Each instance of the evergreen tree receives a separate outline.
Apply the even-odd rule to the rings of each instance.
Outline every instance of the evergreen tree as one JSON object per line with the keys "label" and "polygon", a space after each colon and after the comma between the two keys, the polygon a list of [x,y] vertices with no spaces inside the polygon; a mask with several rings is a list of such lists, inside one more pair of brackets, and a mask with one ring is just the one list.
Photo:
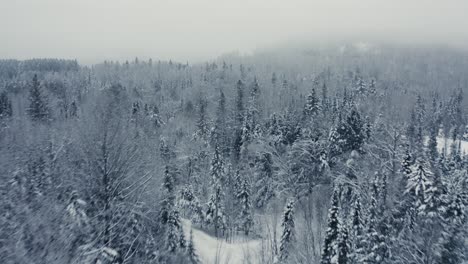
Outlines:
{"label": "evergreen tree", "polygon": [[361,255],[363,254],[364,246],[362,242],[364,238],[364,223],[362,217],[362,213],[360,199],[358,196],[355,201],[352,215],[351,230],[351,235],[350,239],[352,252],[349,257],[352,263],[358,263]]}
{"label": "evergreen tree", "polygon": [[322,88],[321,108],[324,113],[328,113],[328,112],[330,105],[328,97],[328,89],[326,84],[324,81]]}
{"label": "evergreen tree", "polygon": [[419,158],[410,170],[413,171],[409,175],[407,186],[405,192],[411,194],[415,199],[416,204],[415,207],[420,209],[424,205],[428,190],[430,190],[432,184],[430,180],[432,173],[428,167],[423,159]]}
{"label": "evergreen tree", "polygon": [[273,191],[274,192],[272,184],[273,178],[273,167],[272,155],[269,153],[263,153],[260,158],[259,162],[256,164],[258,165],[257,170],[257,178],[256,176],[257,181],[255,185],[256,191],[255,204],[257,208],[261,208],[265,206],[268,202],[274,195]]}
{"label": "evergreen tree", "polygon": [[[424,199],[424,204],[420,209],[430,218],[438,218],[445,215],[448,209],[447,206],[446,196],[447,194],[446,186],[442,183],[440,172],[436,171],[433,174],[432,180],[424,196],[425,200]],[[437,221],[440,219],[434,219]]]}
{"label": "evergreen tree", "polygon": [[243,122],[244,118],[244,85],[242,81],[240,80],[238,80],[237,84],[237,88],[236,107],[236,118],[238,122],[238,124],[241,124]]}
{"label": "evergreen tree", "polygon": [[338,190],[335,188],[332,195],[331,204],[328,215],[328,220],[326,233],[321,258],[321,264],[330,264],[334,263],[334,258],[337,254],[338,245],[339,229],[340,224],[338,219],[339,201],[339,197]]}
{"label": "evergreen tree", "polygon": [[304,107],[304,115],[307,117],[311,117],[315,115],[319,112],[320,108],[319,102],[314,88],[312,88],[312,91],[307,97],[306,103]]}
{"label": "evergreen tree", "polygon": [[28,113],[32,119],[32,120],[37,121],[47,121],[49,118],[49,109],[46,101],[41,91],[41,90],[37,75],[34,75],[32,83],[30,90],[29,98],[30,102],[29,108],[27,110]]}
{"label": "evergreen tree", "polygon": [[285,261],[289,257],[291,249],[295,239],[295,229],[294,212],[294,208],[295,202],[292,198],[287,202],[283,216],[282,221],[282,225],[283,231],[281,236],[279,254],[279,261]]}
{"label": "evergreen tree", "polygon": [[371,79],[371,81],[369,85],[369,89],[368,90],[370,94],[375,94],[376,92],[376,83],[375,79]]}
{"label": "evergreen tree", "polygon": [[154,127],[158,128],[165,124],[161,117],[159,112],[159,108],[155,105],[153,105],[152,110],[149,117],[152,122],[154,126]]}
{"label": "evergreen tree", "polygon": [[368,219],[367,223],[367,227],[366,234],[364,240],[364,245],[363,250],[360,261],[366,264],[383,263],[388,256],[388,246],[386,242],[386,236],[382,232],[384,228],[382,220],[383,217],[382,212],[379,208],[379,191],[377,179],[375,179],[372,185],[373,192],[372,193]]}
{"label": "evergreen tree", "polygon": [[198,255],[196,252],[193,240],[193,229],[191,229],[190,232],[189,239],[187,247],[187,253],[189,257],[191,264],[199,264],[200,262],[200,260]]}
{"label": "evergreen tree", "polygon": [[0,118],[12,117],[12,107],[11,100],[9,99],[6,91],[3,91],[0,95]]}
{"label": "evergreen tree", "polygon": [[219,236],[219,231],[223,231],[226,227],[226,221],[224,209],[224,193],[221,184],[217,181],[212,188],[212,193],[207,204],[206,219],[208,225],[212,225],[214,228],[216,238]]}
{"label": "evergreen tree", "polygon": [[204,98],[200,98],[199,102],[198,115],[198,119],[196,125],[196,133],[195,131],[194,137],[202,140],[205,142],[207,142],[209,134],[210,129],[209,131],[207,112],[206,111],[207,106],[207,102]]}
{"label": "evergreen tree", "polygon": [[347,264],[348,262],[349,257],[350,249],[348,238],[348,232],[346,227],[344,224],[340,225],[339,234],[337,245],[338,246],[337,251],[336,261],[334,260],[333,259],[332,263],[343,264]]}
{"label": "evergreen tree", "polygon": [[225,126],[227,125],[226,118],[226,99],[223,91],[221,89],[220,91],[220,97],[218,101],[217,111],[216,114],[216,120],[215,125],[212,132],[211,139],[213,145],[217,143],[214,142],[217,141],[222,149],[223,154],[225,154],[229,153],[228,140],[226,132],[227,127]]}
{"label": "evergreen tree", "polygon": [[173,174],[170,170],[170,166],[165,166],[164,176],[163,181],[163,192],[164,194],[163,199],[161,203],[160,218],[161,223],[164,225],[168,223],[170,215],[172,209],[175,205],[175,179]]}
{"label": "evergreen tree", "polygon": [[309,118],[315,116],[320,110],[319,100],[318,100],[315,89],[313,88],[311,92],[307,97],[306,103],[304,109],[304,115]]}
{"label": "evergreen tree", "polygon": [[436,163],[438,157],[437,140],[437,135],[438,133],[437,128],[434,124],[430,129],[430,131],[429,140],[427,145],[428,157],[430,158],[431,162],[431,164],[435,164],[435,161]]}
{"label": "evergreen tree", "polygon": [[361,151],[361,148],[364,143],[366,137],[366,133],[364,123],[359,114],[354,108],[350,113],[345,122],[338,125],[336,132],[331,139],[336,143],[340,150],[344,152],[354,150]]}
{"label": "evergreen tree", "polygon": [[210,174],[211,178],[210,180],[212,185],[214,185],[218,183],[223,184],[225,183],[225,167],[224,160],[222,157],[221,151],[219,145],[220,144],[215,144],[213,156],[211,163]]}
{"label": "evergreen tree", "polygon": [[180,249],[184,249],[186,246],[186,244],[180,220],[179,212],[175,206],[171,211],[168,217],[167,224],[167,233],[166,238],[167,250],[172,253],[175,252]]}
{"label": "evergreen tree", "polygon": [[241,179],[241,183],[239,187],[240,187],[238,192],[237,195],[238,204],[241,206],[241,209],[238,220],[240,229],[244,231],[245,235],[248,236],[253,226],[252,212],[249,185],[246,178],[245,177]]}

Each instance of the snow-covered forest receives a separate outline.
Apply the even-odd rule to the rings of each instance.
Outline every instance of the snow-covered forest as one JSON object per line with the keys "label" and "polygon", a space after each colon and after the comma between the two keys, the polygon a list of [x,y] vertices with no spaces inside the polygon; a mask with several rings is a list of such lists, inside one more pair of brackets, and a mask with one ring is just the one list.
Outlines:
{"label": "snow-covered forest", "polygon": [[457,49],[397,45],[340,43],[321,46],[270,49],[249,55],[228,54],[204,63],[194,63],[136,58],[130,61],[107,61],[92,65],[81,65],[77,61],[57,59],[0,60],[0,263],[74,263],[78,264],[157,263],[310,263],[330,264],[361,263],[455,264],[468,262],[468,100],[468,53]]}

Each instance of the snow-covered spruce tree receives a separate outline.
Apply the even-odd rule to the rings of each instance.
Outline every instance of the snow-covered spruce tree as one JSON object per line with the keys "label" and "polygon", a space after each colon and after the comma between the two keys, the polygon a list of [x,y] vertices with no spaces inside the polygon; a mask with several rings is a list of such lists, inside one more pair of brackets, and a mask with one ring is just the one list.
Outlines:
{"label": "snow-covered spruce tree", "polygon": [[187,253],[191,264],[197,264],[201,263],[198,255],[196,252],[194,243],[193,238],[193,229],[190,229],[189,240],[187,246]]}
{"label": "snow-covered spruce tree", "polygon": [[3,91],[0,95],[0,119],[3,118],[11,117],[12,115],[12,106],[11,101],[8,96],[6,91]]}
{"label": "snow-covered spruce tree", "polygon": [[42,93],[39,81],[36,73],[33,78],[31,88],[30,87],[29,99],[30,103],[27,111],[33,121],[46,121],[49,119],[50,111],[47,102]]}
{"label": "snow-covered spruce tree", "polygon": [[382,220],[383,216],[382,216],[378,207],[379,201],[379,191],[376,180],[373,184],[373,192],[371,197],[371,201],[367,223],[366,235],[364,236],[364,240],[360,240],[364,243],[363,251],[358,254],[359,258],[359,262],[365,264],[372,264],[383,263],[388,256],[388,247],[386,237],[382,232],[382,224],[383,226]]}
{"label": "snow-covered spruce tree", "polygon": [[246,149],[249,143],[254,139],[259,137],[261,133],[260,130],[260,126],[258,125],[259,113],[258,105],[259,87],[257,80],[255,79],[252,85],[250,96],[247,107],[245,111],[244,115],[240,129],[241,136],[240,137],[240,155],[242,156]]}
{"label": "snow-covered spruce tree", "polygon": [[434,123],[430,128],[430,132],[429,139],[427,145],[427,156],[430,158],[431,164],[435,164],[436,163],[438,158],[437,139],[437,136],[438,130]]}
{"label": "snow-covered spruce tree", "polygon": [[283,214],[282,223],[282,229],[283,229],[280,242],[279,255],[278,257],[279,261],[285,261],[289,257],[291,249],[295,240],[295,227],[294,212],[295,200],[290,198],[287,203]]}
{"label": "snow-covered spruce tree", "polygon": [[229,140],[227,137],[227,120],[226,99],[223,90],[220,90],[220,96],[218,101],[218,105],[216,111],[216,118],[214,126],[212,130],[211,137],[211,144],[214,146],[216,142],[220,145],[223,155],[229,154],[230,148],[229,144]]}
{"label": "snow-covered spruce tree", "polygon": [[207,143],[209,138],[210,133],[208,132],[210,131],[209,126],[209,122],[206,109],[208,104],[207,100],[201,97],[199,98],[198,109],[198,119],[196,125],[196,130],[193,137]]}
{"label": "snow-covered spruce tree", "polygon": [[253,226],[253,222],[251,201],[249,184],[246,178],[244,176],[241,180],[241,185],[236,197],[241,208],[240,213],[238,217],[238,227],[243,231],[246,236],[248,236]]}
{"label": "snow-covered spruce tree", "polygon": [[255,205],[257,208],[261,208],[265,207],[270,199],[274,196],[273,181],[273,164],[272,157],[271,153],[262,153],[259,161],[257,164],[257,168],[255,188],[256,190],[255,201]]}
{"label": "snow-covered spruce tree", "polygon": [[334,139],[338,144],[343,152],[355,150],[360,152],[366,138],[366,133],[363,121],[356,109],[352,109],[350,113],[345,122],[340,123],[336,129],[336,134],[334,134]]}
{"label": "snow-covered spruce tree", "polygon": [[217,238],[220,234],[219,231],[224,231],[226,227],[226,221],[224,209],[224,193],[221,185],[219,181],[216,181],[212,187],[212,192],[209,199],[207,206],[207,210],[205,215],[205,219],[208,225],[212,226],[214,229],[215,235]]}
{"label": "snow-covered spruce tree", "polygon": [[447,192],[445,184],[442,181],[441,176],[439,170],[434,172],[432,178],[430,185],[427,189],[426,193],[424,197],[424,205],[420,209],[424,215],[433,220],[438,221],[440,220],[435,218],[439,218],[444,215],[445,215],[448,209],[447,207],[448,203],[446,199]]}
{"label": "snow-covered spruce tree", "polygon": [[210,182],[213,186],[219,183],[220,184],[224,184],[225,182],[225,166],[221,151],[218,142],[215,142],[213,157],[212,156],[210,171]]}
{"label": "snow-covered spruce tree", "polygon": [[334,263],[334,258],[337,257],[338,242],[339,232],[339,227],[340,225],[338,216],[339,212],[339,192],[338,188],[335,188],[332,195],[331,204],[328,215],[328,220],[326,233],[325,238],[323,245],[323,249],[320,264],[330,264]]}
{"label": "snow-covered spruce tree", "polygon": [[237,90],[236,105],[236,114],[235,112],[237,122],[240,124],[243,122],[244,118],[244,85],[242,81],[240,80],[239,79],[236,86]]}
{"label": "snow-covered spruce tree", "polygon": [[181,209],[183,213],[183,217],[189,217],[192,222],[197,223],[202,223],[204,218],[202,207],[198,198],[195,194],[191,185],[187,184],[181,188],[178,201],[178,205]]}
{"label": "snow-covered spruce tree", "polygon": [[412,172],[409,175],[408,182],[406,188],[405,193],[409,193],[411,195],[415,198],[415,203],[414,207],[418,209],[419,212],[425,209],[425,202],[427,193],[431,188],[432,183],[431,180],[433,174],[427,164],[422,158],[418,158],[418,159],[411,169]]}
{"label": "snow-covered spruce tree", "polygon": [[149,113],[149,118],[154,126],[154,127],[158,128],[165,124],[161,117],[159,112],[159,108],[155,105],[153,105],[151,111],[150,115]]}
{"label": "snow-covered spruce tree", "polygon": [[304,108],[304,115],[306,118],[310,118],[316,115],[320,110],[320,106],[318,98],[316,94],[315,88],[313,88],[311,92],[307,97],[306,102]]}
{"label": "snow-covered spruce tree", "polygon": [[330,102],[329,103],[328,93],[328,89],[326,83],[324,82],[322,86],[321,103],[321,109],[324,114],[329,114]]}
{"label": "snow-covered spruce tree", "polygon": [[364,237],[364,225],[361,206],[360,197],[356,197],[353,207],[350,231],[350,235],[349,239],[351,244],[349,258],[352,263],[358,263],[359,257],[363,252],[363,245],[362,241]]}
{"label": "snow-covered spruce tree", "polygon": [[160,222],[164,225],[168,223],[169,217],[173,208],[175,205],[175,179],[174,175],[170,170],[170,166],[165,166],[164,176],[163,181],[163,199],[160,206]]}
{"label": "snow-covered spruce tree", "polygon": [[336,255],[333,260],[332,258],[332,263],[341,264],[346,264],[349,262],[350,256],[350,247],[348,235],[348,231],[346,225],[342,223],[343,224],[340,224],[338,240],[337,245],[337,251]]}
{"label": "snow-covered spruce tree", "polygon": [[182,226],[178,209],[174,206],[169,214],[168,219],[166,225],[166,247],[169,252],[173,253],[182,249],[186,249],[186,243],[185,238],[183,232]]}

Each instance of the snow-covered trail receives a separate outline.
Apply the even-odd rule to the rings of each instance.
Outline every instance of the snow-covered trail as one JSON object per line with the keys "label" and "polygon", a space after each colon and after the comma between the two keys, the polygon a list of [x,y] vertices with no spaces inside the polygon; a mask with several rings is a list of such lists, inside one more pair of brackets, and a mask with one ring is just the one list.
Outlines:
{"label": "snow-covered trail", "polygon": [[[211,236],[200,230],[194,228],[192,229],[193,235],[193,241],[196,252],[203,264],[226,264],[259,263],[258,258],[258,254],[261,247],[261,240],[252,240],[244,242],[238,242],[230,243]],[[183,219],[182,222],[184,233],[188,240],[191,228],[191,221]]]}

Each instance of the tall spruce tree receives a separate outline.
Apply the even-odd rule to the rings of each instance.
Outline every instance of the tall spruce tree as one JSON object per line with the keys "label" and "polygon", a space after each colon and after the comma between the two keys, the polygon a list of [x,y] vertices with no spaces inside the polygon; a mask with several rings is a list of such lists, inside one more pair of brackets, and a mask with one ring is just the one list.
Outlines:
{"label": "tall spruce tree", "polygon": [[310,118],[314,116],[319,113],[320,109],[319,101],[317,96],[316,93],[315,88],[313,88],[311,92],[307,97],[305,106],[304,107],[304,113],[305,117]]}
{"label": "tall spruce tree", "polygon": [[189,240],[187,246],[187,253],[189,257],[191,264],[199,264],[200,262],[200,260],[198,255],[196,252],[194,243],[193,238],[193,229],[190,229]]}
{"label": "tall spruce tree", "polygon": [[239,227],[244,233],[247,237],[249,235],[253,225],[252,210],[249,184],[246,178],[244,176],[241,180],[241,182],[237,196],[238,203],[241,208],[238,220]]}
{"label": "tall spruce tree", "polygon": [[12,115],[12,107],[11,100],[10,100],[6,91],[3,91],[0,95],[0,119],[3,118],[11,117]]}
{"label": "tall spruce tree", "polygon": [[295,240],[295,229],[294,210],[295,202],[292,198],[287,203],[284,211],[282,221],[282,225],[281,223],[283,229],[280,242],[279,255],[278,259],[281,261],[285,261],[289,257],[291,249]]}
{"label": "tall spruce tree", "polygon": [[42,93],[39,81],[36,73],[33,78],[32,83],[30,90],[29,97],[30,104],[27,111],[33,121],[48,121],[50,112],[46,99]]}
{"label": "tall spruce tree", "polygon": [[328,220],[326,232],[320,264],[332,264],[335,256],[337,256],[338,243],[339,231],[339,227],[340,225],[338,217],[339,211],[339,195],[338,188],[335,188],[332,195],[331,204],[328,215]]}

